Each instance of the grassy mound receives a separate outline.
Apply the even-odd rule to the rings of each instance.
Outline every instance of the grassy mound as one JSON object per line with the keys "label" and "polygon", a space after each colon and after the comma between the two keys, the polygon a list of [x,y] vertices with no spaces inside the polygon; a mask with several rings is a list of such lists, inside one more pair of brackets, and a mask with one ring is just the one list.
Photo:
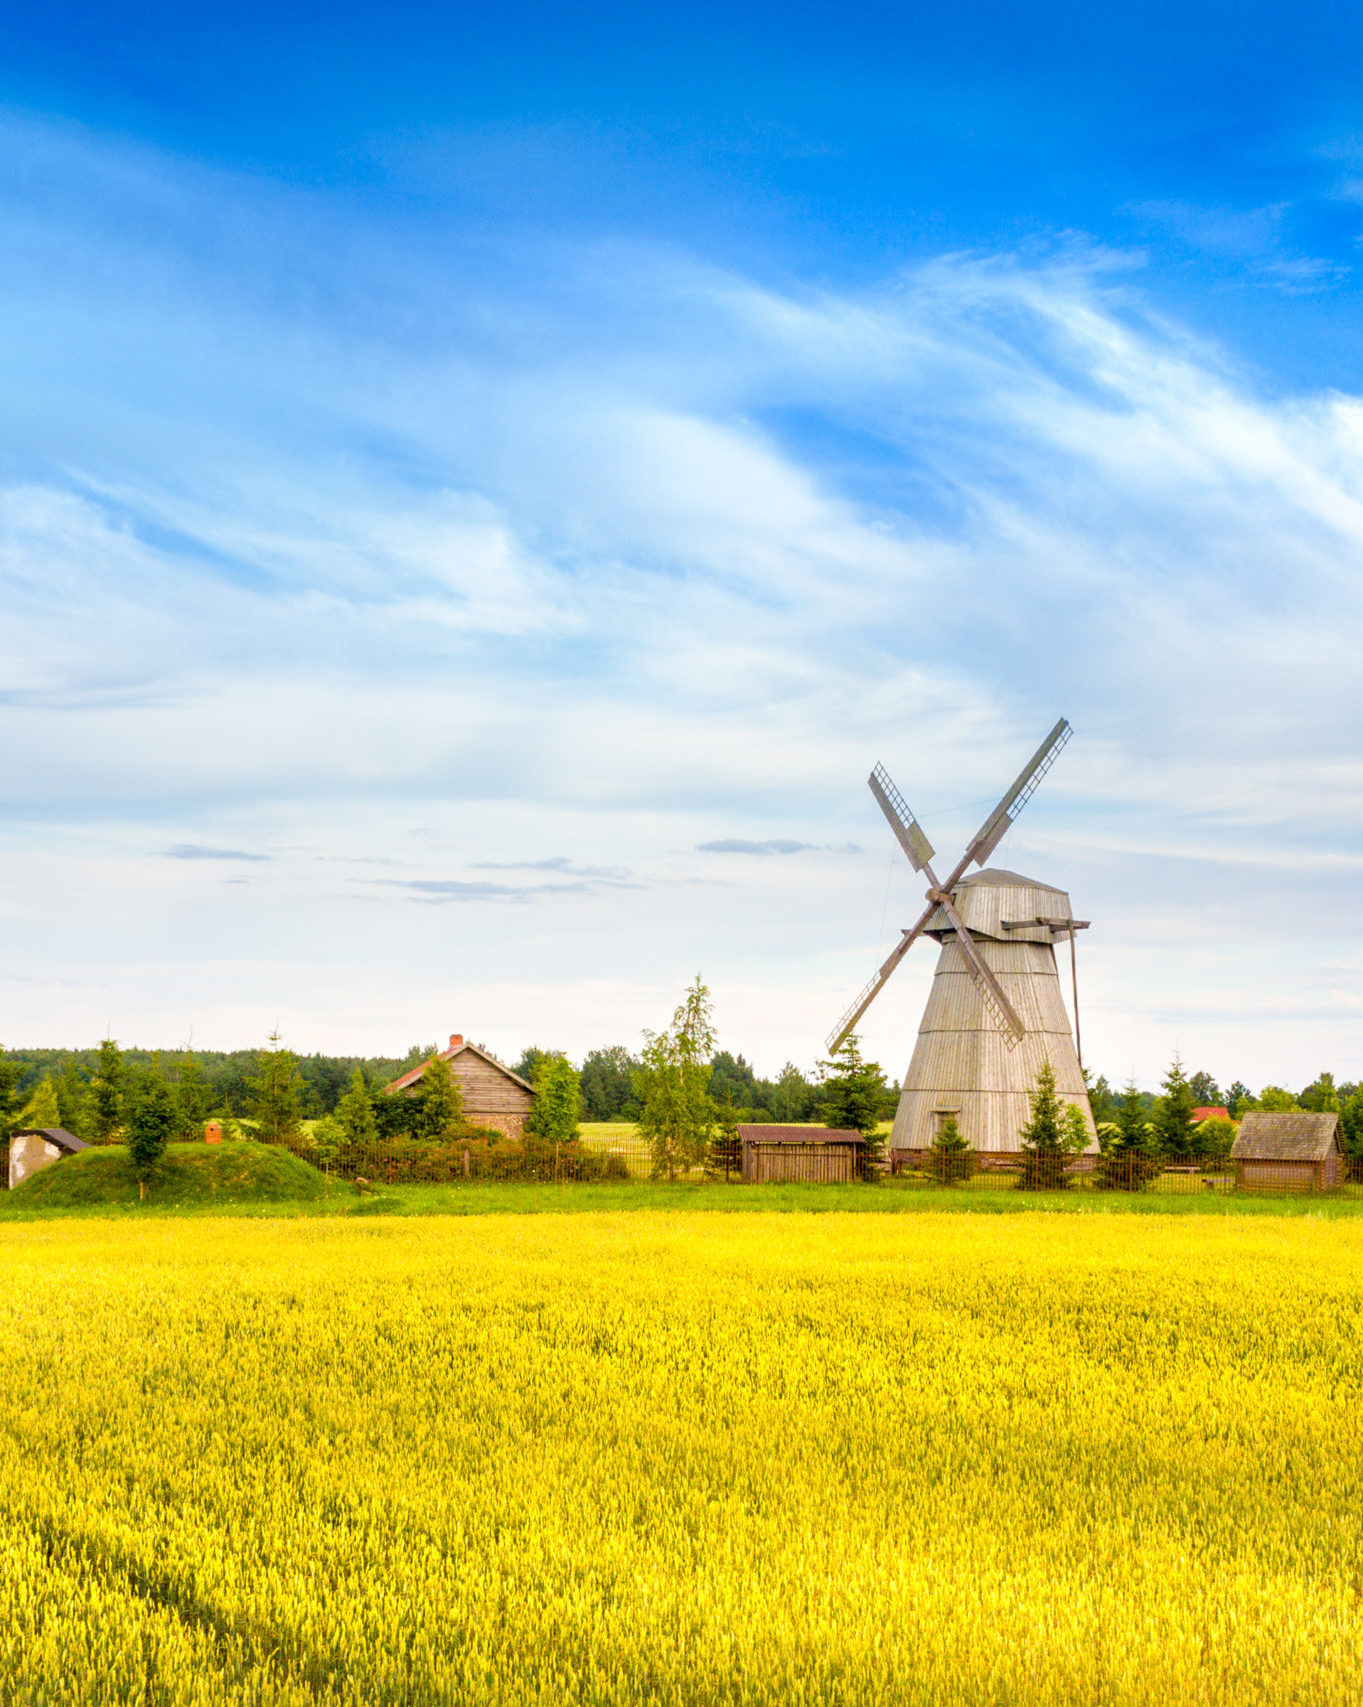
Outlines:
{"label": "grassy mound", "polygon": [[[283,1148],[246,1141],[209,1146],[201,1143],[171,1144],[148,1188],[147,1202],[162,1205],[221,1202],[225,1205],[250,1201],[295,1201],[322,1198],[326,1183],[318,1171]],[[46,1168],[16,1188],[11,1200],[17,1205],[61,1209],[138,1203],[139,1189],[124,1146],[91,1147]]]}

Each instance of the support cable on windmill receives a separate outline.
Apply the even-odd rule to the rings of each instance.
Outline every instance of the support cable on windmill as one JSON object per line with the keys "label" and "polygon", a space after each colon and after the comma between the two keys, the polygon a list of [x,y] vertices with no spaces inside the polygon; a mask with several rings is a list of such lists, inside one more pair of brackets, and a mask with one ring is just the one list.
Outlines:
{"label": "support cable on windmill", "polygon": [[[938,964],[897,1108],[891,1152],[925,1152],[949,1115],[975,1151],[1000,1156],[1018,1153],[1038,1070],[1049,1058],[1061,1100],[1080,1107],[1093,1149],[1098,1147],[1079,1055],[1074,936],[1089,924],[1074,918],[1066,892],[1009,871],[986,868],[986,863],[1072,734],[1062,717],[976,834],[947,877],[939,881],[932,864],[936,851],[882,765],[875,766],[868,785],[913,868],[927,878],[926,906],[827,1039],[831,1052],[842,1046],[919,936],[933,937],[941,944]],[[1076,1015],[1073,1033],[1062,1000],[1054,943],[1069,940]]]}

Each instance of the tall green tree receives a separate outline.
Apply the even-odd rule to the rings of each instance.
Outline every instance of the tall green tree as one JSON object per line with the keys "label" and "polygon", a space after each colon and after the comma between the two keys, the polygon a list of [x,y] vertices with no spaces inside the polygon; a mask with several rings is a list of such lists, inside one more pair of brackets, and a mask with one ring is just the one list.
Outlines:
{"label": "tall green tree", "polygon": [[768,1106],[775,1121],[779,1123],[797,1123],[808,1120],[818,1093],[794,1063],[787,1061],[773,1087]]}
{"label": "tall green tree", "polygon": [[883,1163],[884,1145],[878,1130],[888,1089],[880,1064],[862,1059],[858,1035],[853,1032],[830,1058],[818,1064],[821,1087],[820,1117],[830,1129],[855,1130],[861,1133],[865,1141],[861,1152],[863,1177],[874,1177]]}
{"label": "tall green tree", "polygon": [[534,1105],[525,1123],[526,1134],[543,1145],[569,1144],[578,1140],[581,1104],[579,1075],[564,1054],[556,1052],[541,1059],[536,1068]]}
{"label": "tall green tree", "polygon": [[1156,1102],[1153,1123],[1157,1147],[1164,1157],[1174,1160],[1188,1160],[1196,1158],[1200,1153],[1198,1134],[1193,1112],[1198,1105],[1192,1088],[1184,1072],[1182,1059],[1176,1054],[1163,1081],[1163,1092]]}
{"label": "tall green tree", "polygon": [[1205,1071],[1200,1071],[1190,1075],[1189,1084],[1194,1100],[1194,1107],[1209,1107],[1224,1106],[1220,1089],[1214,1077]]}
{"label": "tall green tree", "polygon": [[462,1087],[446,1061],[436,1053],[426,1064],[420,1083],[417,1116],[417,1134],[424,1140],[440,1143],[452,1141],[463,1128]]}
{"label": "tall green tree", "polygon": [[370,1144],[376,1141],[379,1135],[373,1096],[362,1069],[356,1066],[352,1074],[349,1086],[337,1105],[336,1118],[344,1134],[345,1140],[352,1144]]}
{"label": "tall green tree", "polygon": [[212,1088],[197,1057],[192,1051],[188,1051],[180,1063],[178,1077],[174,1092],[176,1115],[176,1138],[183,1141],[196,1141],[204,1137],[204,1127],[214,1103]]}
{"label": "tall green tree", "polygon": [[1269,1085],[1264,1087],[1256,1100],[1256,1108],[1265,1112],[1291,1112],[1299,1108],[1298,1100],[1291,1092],[1280,1086]]}
{"label": "tall green tree", "polygon": [[1071,1182],[1067,1169],[1068,1161],[1085,1147],[1086,1135],[1081,1114],[1077,1130],[1064,1101],[1057,1093],[1054,1070],[1047,1058],[1039,1069],[1030,1100],[1030,1118],[1019,1135],[1023,1158],[1023,1169],[1018,1183],[1024,1190],[1065,1189]]}
{"label": "tall green tree", "polygon": [[532,1086],[536,1083],[536,1074],[541,1063],[549,1058],[553,1052],[533,1044],[524,1048],[520,1057],[511,1070]]}
{"label": "tall green tree", "polygon": [[123,1123],[123,1099],[126,1071],[117,1042],[107,1037],[100,1043],[96,1068],[90,1084],[88,1124],[93,1142],[104,1144],[116,1142],[121,1132]]}
{"label": "tall green tree", "polygon": [[301,1128],[301,1081],[297,1056],[283,1047],[280,1034],[276,1032],[270,1035],[268,1048],[257,1052],[255,1073],[249,1082],[250,1110],[256,1122],[256,1136],[264,1142],[283,1143],[297,1138]]}
{"label": "tall green tree", "polygon": [[654,1176],[671,1178],[705,1160],[716,1122],[716,1109],[708,1090],[715,1038],[709,990],[698,975],[663,1033],[644,1032],[645,1044],[634,1078],[636,1094],[641,1104],[640,1131],[650,1146]]}
{"label": "tall green tree", "polygon": [[0,1050],[0,1144],[7,1144],[13,1131],[18,1124],[18,1112],[19,1104],[18,1087],[22,1072],[21,1065]]}
{"label": "tall green tree", "polygon": [[148,1185],[161,1161],[175,1129],[177,1113],[171,1088],[158,1070],[147,1069],[136,1074],[129,1085],[126,1100],[126,1140],[130,1162],[139,1182],[140,1198],[145,1199]]}
{"label": "tall green tree", "polygon": [[30,1096],[19,1117],[19,1125],[23,1127],[40,1128],[55,1128],[61,1126],[60,1109],[56,1086],[49,1072],[43,1076]]}
{"label": "tall green tree", "polygon": [[1254,1105],[1254,1099],[1248,1086],[1237,1080],[1228,1089],[1226,1095],[1226,1105],[1231,1118],[1238,1120],[1244,1112],[1251,1110]]}
{"label": "tall green tree", "polygon": [[1300,1108],[1313,1112],[1340,1112],[1341,1105],[1333,1074],[1329,1072],[1321,1072],[1316,1079],[1299,1094],[1297,1100]]}
{"label": "tall green tree", "polygon": [[633,1074],[640,1064],[623,1045],[592,1050],[584,1059],[580,1074],[580,1084],[586,1120],[596,1122],[605,1122],[638,1110],[634,1099]]}
{"label": "tall green tree", "polygon": [[1351,1176],[1356,1178],[1363,1163],[1363,1085],[1346,1087],[1347,1094],[1341,1100],[1340,1122],[1342,1147],[1350,1161]]}
{"label": "tall green tree", "polygon": [[88,1088],[82,1079],[74,1054],[67,1056],[55,1080],[60,1116],[59,1125],[74,1136],[85,1138],[88,1134]]}

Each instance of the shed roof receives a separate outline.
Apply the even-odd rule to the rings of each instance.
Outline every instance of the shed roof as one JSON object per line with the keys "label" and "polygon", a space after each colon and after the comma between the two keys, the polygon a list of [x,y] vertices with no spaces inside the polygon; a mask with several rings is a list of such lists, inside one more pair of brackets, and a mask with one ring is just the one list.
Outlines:
{"label": "shed roof", "polygon": [[[510,1080],[534,1094],[534,1087],[491,1054],[478,1046],[462,1039],[457,1043],[437,1052],[437,1059],[449,1061],[464,1053],[472,1053],[493,1067]],[[384,1087],[386,1093],[393,1094],[409,1088],[419,1080],[424,1073],[427,1063],[424,1061]]]}
{"label": "shed roof", "polygon": [[791,1144],[859,1144],[865,1141],[861,1133],[853,1130],[821,1128],[814,1126],[756,1123],[738,1125],[737,1130],[743,1142],[765,1142]]}
{"label": "shed roof", "polygon": [[88,1147],[88,1143],[62,1128],[20,1128],[13,1132],[12,1137],[32,1135],[40,1136],[67,1153],[73,1153]]}
{"label": "shed roof", "polygon": [[1334,1113],[1252,1111],[1245,1114],[1231,1151],[1232,1158],[1239,1160],[1323,1161],[1332,1150],[1338,1150],[1339,1115]]}

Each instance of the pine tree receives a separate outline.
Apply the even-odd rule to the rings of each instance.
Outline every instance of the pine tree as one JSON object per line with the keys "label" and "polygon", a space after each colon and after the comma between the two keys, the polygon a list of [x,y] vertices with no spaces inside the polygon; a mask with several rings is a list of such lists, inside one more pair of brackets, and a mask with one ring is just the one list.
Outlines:
{"label": "pine tree", "polygon": [[578,1139],[581,1104],[579,1075],[562,1053],[542,1056],[536,1068],[534,1106],[525,1123],[525,1132],[542,1145],[558,1145],[574,1143]]}
{"label": "pine tree", "polygon": [[1065,1189],[1071,1182],[1065,1167],[1069,1158],[1083,1149],[1086,1141],[1086,1132],[1080,1115],[1078,1132],[1056,1090],[1054,1070],[1047,1058],[1039,1070],[1031,1098],[1030,1118],[1020,1135],[1024,1167],[1018,1183],[1024,1190]]}
{"label": "pine tree", "polygon": [[1197,1105],[1180,1057],[1176,1055],[1163,1082],[1163,1095],[1157,1099],[1154,1120],[1155,1137],[1158,1148],[1165,1157],[1176,1160],[1190,1160],[1199,1154],[1198,1136],[1192,1113]]}
{"label": "pine tree", "polygon": [[863,1178],[878,1177],[884,1154],[884,1143],[878,1129],[888,1088],[880,1064],[862,1060],[859,1037],[853,1032],[830,1058],[817,1064],[824,1095],[818,1112],[827,1128],[860,1131],[865,1141],[861,1150]]}
{"label": "pine tree", "polygon": [[189,1050],[181,1063],[174,1095],[176,1114],[176,1138],[185,1141],[198,1141],[204,1137],[204,1127],[214,1100],[212,1091],[197,1056]]}
{"label": "pine tree", "polygon": [[162,1159],[176,1125],[177,1113],[171,1089],[159,1071],[150,1069],[137,1075],[129,1086],[126,1102],[126,1139],[130,1162],[139,1183],[141,1199],[145,1199],[148,1183]]}
{"label": "pine tree", "polygon": [[125,1079],[125,1067],[116,1041],[107,1038],[100,1043],[96,1069],[89,1088],[89,1126],[94,1143],[107,1144],[117,1141],[123,1125],[123,1094]]}
{"label": "pine tree", "polygon": [[1097,1165],[1095,1183],[1102,1189],[1140,1191],[1160,1170],[1143,1097],[1133,1080],[1129,1080],[1116,1105],[1116,1132],[1110,1137],[1107,1150]]}
{"label": "pine tree", "polygon": [[60,1108],[56,1086],[50,1073],[44,1075],[30,1096],[20,1115],[18,1124],[22,1127],[39,1128],[56,1128],[61,1126]]}
{"label": "pine tree", "polygon": [[268,1049],[257,1052],[255,1076],[248,1081],[251,1111],[256,1121],[256,1136],[264,1142],[281,1143],[296,1139],[301,1127],[301,1086],[297,1057],[282,1047],[280,1033],[271,1033]]}
{"label": "pine tree", "polygon": [[350,1086],[338,1102],[336,1116],[348,1143],[359,1145],[373,1144],[379,1136],[372,1095],[361,1067],[356,1067],[352,1075]]}
{"label": "pine tree", "polygon": [[959,1130],[955,1114],[948,1114],[933,1139],[928,1158],[930,1172],[939,1183],[945,1185],[967,1180],[975,1174],[977,1163],[975,1153]]}
{"label": "pine tree", "polygon": [[427,1062],[421,1078],[416,1122],[418,1135],[424,1140],[442,1143],[452,1141],[459,1133],[463,1125],[462,1089],[451,1071],[449,1063],[436,1054]]}
{"label": "pine tree", "polygon": [[635,1091],[642,1105],[639,1130],[650,1146],[654,1177],[674,1178],[677,1172],[705,1162],[716,1121],[716,1107],[708,1093],[715,1039],[709,991],[698,974],[675,1013],[670,1027],[661,1033],[644,1032],[645,1044],[634,1078]]}
{"label": "pine tree", "polygon": [[1253,1097],[1249,1087],[1237,1080],[1228,1088],[1226,1106],[1232,1119],[1238,1120],[1244,1112],[1252,1110],[1255,1105]]}

